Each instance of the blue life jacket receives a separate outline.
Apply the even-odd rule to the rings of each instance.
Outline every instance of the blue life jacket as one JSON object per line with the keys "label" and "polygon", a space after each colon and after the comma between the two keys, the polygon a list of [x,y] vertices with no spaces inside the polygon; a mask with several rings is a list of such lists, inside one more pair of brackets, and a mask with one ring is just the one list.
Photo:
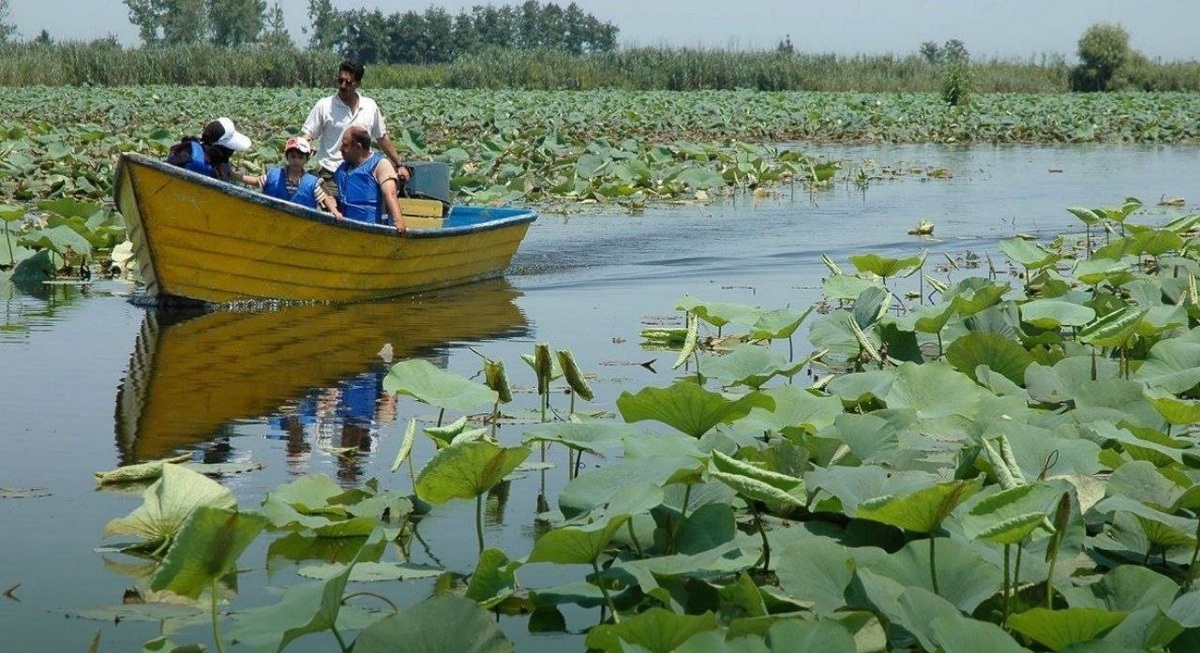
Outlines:
{"label": "blue life jacket", "polygon": [[355,168],[351,168],[349,162],[344,161],[334,173],[339,195],[338,200],[339,209],[346,218],[366,222],[380,224],[391,224],[391,218],[386,212],[381,189],[373,174],[375,168],[383,157],[381,153],[375,153]]}
{"label": "blue life jacket", "polygon": [[320,180],[314,175],[304,172],[293,195],[288,195],[286,171],[284,167],[280,166],[269,169],[266,175],[266,182],[263,189],[267,195],[313,208],[318,208],[315,192]]}
{"label": "blue life jacket", "polygon": [[186,139],[171,148],[167,161],[172,164],[203,175],[214,178],[219,178],[216,170],[207,160],[203,147],[199,141]]}

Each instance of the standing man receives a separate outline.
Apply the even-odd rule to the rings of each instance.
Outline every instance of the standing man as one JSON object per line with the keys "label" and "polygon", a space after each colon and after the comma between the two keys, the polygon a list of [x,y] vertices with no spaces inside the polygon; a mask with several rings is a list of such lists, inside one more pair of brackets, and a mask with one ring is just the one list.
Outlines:
{"label": "standing man", "polygon": [[400,232],[404,232],[406,227],[397,196],[397,177],[395,167],[382,155],[371,151],[371,137],[364,126],[350,125],[343,134],[340,151],[342,156],[342,162],[334,173],[334,179],[338,189],[337,206],[344,218],[376,224],[392,225]]}
{"label": "standing man", "polygon": [[302,128],[302,136],[310,140],[317,139],[316,156],[323,190],[336,200],[338,190],[333,179],[334,173],[344,160],[341,151],[344,132],[352,125],[362,126],[368,135],[377,141],[398,175],[399,182],[406,182],[409,174],[388,135],[382,114],[374,100],[357,92],[364,74],[364,67],[359,63],[347,60],[340,64],[337,76],[337,93],[321,99],[314,105]]}

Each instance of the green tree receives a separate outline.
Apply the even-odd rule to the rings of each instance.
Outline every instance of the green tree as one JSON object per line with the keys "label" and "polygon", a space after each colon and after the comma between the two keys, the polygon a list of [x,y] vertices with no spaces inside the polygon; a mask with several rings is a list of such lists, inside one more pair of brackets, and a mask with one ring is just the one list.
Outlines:
{"label": "green tree", "polygon": [[972,84],[969,54],[963,42],[958,40],[949,40],[941,51],[944,66],[941,95],[943,100],[951,106],[965,106],[969,104]]}
{"label": "green tree", "polygon": [[161,18],[162,34],[162,42],[168,45],[192,44],[204,42],[209,31],[207,4],[205,0],[160,0],[166,8]]}
{"label": "green tree", "polygon": [[1088,28],[1078,42],[1077,52],[1081,62],[1072,72],[1072,89],[1079,91],[1105,91],[1110,89],[1114,75],[1129,58],[1131,54],[1128,32],[1120,25],[1108,23],[1099,23]]}
{"label": "green tree", "polygon": [[198,43],[206,39],[208,32],[208,8],[206,0],[124,0],[129,12],[129,19],[139,30],[139,35],[144,45],[165,44],[169,45]]}
{"label": "green tree", "polygon": [[53,40],[48,31],[44,28],[39,32],[38,36],[33,39],[32,43],[39,45],[47,45],[45,46],[53,45]]}
{"label": "green tree", "polygon": [[208,12],[211,29],[211,42],[217,46],[235,47],[258,42],[263,30],[267,8],[266,0],[209,0]]}
{"label": "green tree", "polygon": [[308,7],[308,14],[310,22],[310,27],[301,30],[309,36],[308,48],[313,50],[328,51],[333,49],[337,42],[342,30],[341,26],[342,22],[341,16],[333,7],[330,0],[309,0]]}
{"label": "green tree", "polygon": [[389,57],[392,28],[398,22],[385,17],[379,9],[370,10],[360,9],[337,13],[337,23],[340,27],[339,34],[333,45],[345,57],[366,64],[395,61]]}
{"label": "green tree", "polygon": [[280,3],[277,0],[268,12],[265,24],[265,28],[261,42],[267,47],[291,49],[295,47],[288,31]]}
{"label": "green tree", "polygon": [[0,0],[0,43],[7,42],[15,37],[17,32],[15,24],[9,23],[8,20],[10,16],[10,9],[9,0]]}
{"label": "green tree", "polygon": [[162,6],[162,0],[123,0],[128,10],[128,16],[131,23],[139,29],[139,37],[144,45],[151,45],[160,41],[161,16],[164,10]]}

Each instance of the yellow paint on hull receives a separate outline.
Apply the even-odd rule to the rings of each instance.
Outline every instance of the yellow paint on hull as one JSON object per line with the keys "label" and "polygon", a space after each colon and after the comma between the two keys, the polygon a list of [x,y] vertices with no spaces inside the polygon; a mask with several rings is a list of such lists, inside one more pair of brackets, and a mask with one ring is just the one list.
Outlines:
{"label": "yellow paint on hull", "polygon": [[180,449],[217,437],[227,423],[275,414],[286,401],[301,399],[314,388],[329,387],[370,369],[383,345],[391,343],[396,359],[423,355],[451,340],[474,340],[526,333],[529,325],[514,301],[519,294],[501,278],[489,282],[379,302],[295,305],[255,312],[222,310],[201,314],[151,310],[146,313],[116,403],[116,438],[123,465],[168,456]]}
{"label": "yellow paint on hull", "polygon": [[440,224],[441,219],[414,217],[414,225],[403,235],[387,227],[331,219],[328,215],[204,177],[134,154],[125,154],[119,163],[114,196],[124,217],[149,294],[218,303],[265,299],[337,302],[369,300],[496,277],[503,273],[536,215],[527,210],[456,207],[441,228],[421,228]]}

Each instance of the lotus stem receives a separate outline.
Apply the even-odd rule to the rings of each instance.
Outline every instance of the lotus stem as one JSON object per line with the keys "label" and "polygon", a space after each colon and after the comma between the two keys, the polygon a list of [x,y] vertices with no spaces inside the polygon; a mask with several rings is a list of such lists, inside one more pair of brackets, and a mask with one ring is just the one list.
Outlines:
{"label": "lotus stem", "polygon": [[342,652],[346,653],[351,650],[347,646],[339,630],[337,628],[335,623],[329,627],[332,633],[337,641]]}
{"label": "lotus stem", "polygon": [[599,587],[610,612],[614,623],[620,623],[619,615],[611,596],[601,576],[601,572],[596,558],[591,561],[597,584]]}
{"label": "lotus stem", "polygon": [[1196,543],[1188,567],[1183,586],[1183,591],[1186,592],[1190,590],[1191,585],[1195,578],[1196,574],[1196,564],[1198,559],[1200,559],[1200,523],[1198,521],[1196,531]]}
{"label": "lotus stem", "polygon": [[693,485],[689,483],[685,485],[685,493],[679,517],[674,523],[672,528],[668,545],[668,554],[675,554],[675,545],[679,531],[686,517],[686,513],[690,500],[690,493]]}
{"label": "lotus stem", "polygon": [[1013,582],[1013,590],[1015,594],[1018,591],[1020,586],[1020,572],[1023,554],[1023,547],[1018,544],[1016,554],[1016,558],[1014,567]]}
{"label": "lotus stem", "polygon": [[211,582],[212,585],[210,589],[211,600],[212,633],[215,646],[218,653],[225,653],[220,635],[218,613],[217,609],[218,605],[218,581],[214,575]]}
{"label": "lotus stem", "polygon": [[762,554],[763,566],[762,570],[765,574],[770,568],[770,553],[769,542],[758,509],[750,499],[746,499],[746,503],[750,508],[754,516],[756,526],[762,541],[763,552]]}
{"label": "lotus stem", "polygon": [[571,477],[574,478],[579,476],[580,470],[583,451],[580,451],[576,453],[573,473]]}
{"label": "lotus stem", "polygon": [[398,613],[400,612],[400,608],[391,600],[388,597],[372,592],[361,591],[348,594],[342,598],[342,602],[344,603],[359,596],[367,596],[376,598],[388,604],[392,608],[393,612]]}
{"label": "lotus stem", "polygon": [[493,440],[497,439],[497,434],[499,414],[499,401],[494,403],[491,422],[491,436]]}
{"label": "lotus stem", "polygon": [[934,594],[939,594],[936,567],[935,544],[936,538],[931,530],[929,539],[930,547],[929,547],[931,583]]}
{"label": "lotus stem", "polygon": [[1006,627],[1010,613],[1012,597],[1010,590],[1010,555],[1011,545],[1005,544],[1003,550],[1003,605],[1001,626]]}
{"label": "lotus stem", "polygon": [[[1055,555],[1051,557],[1049,561],[1048,574],[1046,584],[1046,609],[1053,609],[1053,588],[1054,574],[1057,557],[1057,551]],[[1187,589],[1185,585],[1185,592]]]}
{"label": "lotus stem", "polygon": [[626,520],[627,529],[635,550],[640,559],[646,557],[640,544],[640,542],[633,527],[633,520],[631,519]]}
{"label": "lotus stem", "polygon": [[5,231],[5,237],[8,249],[9,259],[14,261],[15,257],[13,248],[11,235],[9,229],[9,224],[6,220],[4,223]]}
{"label": "lotus stem", "polygon": [[444,408],[440,408],[439,411],[437,422],[436,426],[441,427],[443,423],[443,421],[445,410]]}
{"label": "lotus stem", "polygon": [[485,549],[483,534],[482,514],[483,510],[483,493],[476,495],[476,506],[475,517],[479,555],[481,556]]}

